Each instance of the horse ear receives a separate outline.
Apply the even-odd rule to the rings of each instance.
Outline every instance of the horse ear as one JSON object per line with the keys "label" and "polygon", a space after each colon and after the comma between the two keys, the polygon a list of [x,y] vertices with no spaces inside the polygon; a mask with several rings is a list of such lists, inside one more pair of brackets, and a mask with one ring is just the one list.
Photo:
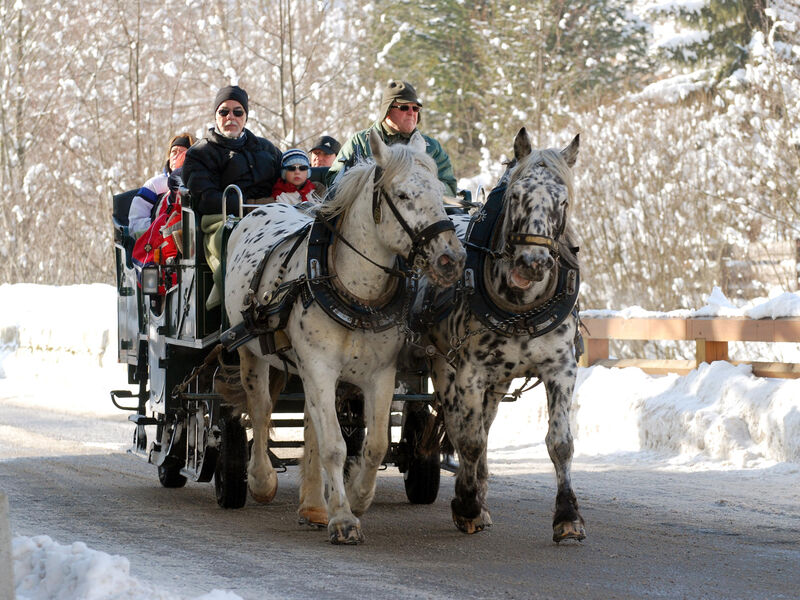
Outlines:
{"label": "horse ear", "polygon": [[531,141],[524,126],[522,127],[517,134],[514,141],[514,152],[517,162],[529,155],[532,150]]}
{"label": "horse ear", "polygon": [[576,162],[579,150],[580,140],[580,134],[577,134],[569,145],[560,152],[570,168],[574,166]]}
{"label": "horse ear", "polygon": [[413,151],[421,153],[425,153],[427,148],[427,143],[419,131],[415,131],[411,137],[409,141],[408,145]]}
{"label": "horse ear", "polygon": [[381,165],[385,160],[385,156],[388,148],[377,131],[374,129],[370,131],[369,138],[369,145],[376,163]]}

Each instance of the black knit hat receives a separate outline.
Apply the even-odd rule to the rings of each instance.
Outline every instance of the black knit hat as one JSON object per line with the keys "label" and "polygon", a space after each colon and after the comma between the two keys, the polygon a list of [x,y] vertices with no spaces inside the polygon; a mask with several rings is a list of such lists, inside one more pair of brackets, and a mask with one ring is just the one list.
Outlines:
{"label": "black knit hat", "polygon": [[397,80],[390,80],[384,90],[381,105],[381,121],[385,118],[388,113],[392,103],[415,103],[422,107],[422,102],[418,99],[417,94],[413,86],[408,82]]}
{"label": "black knit hat", "polygon": [[239,102],[245,110],[245,113],[249,113],[248,104],[248,96],[245,90],[237,86],[225,86],[217,92],[214,102],[214,113],[218,109],[221,104],[227,100],[233,100]]}
{"label": "black knit hat", "polygon": [[323,153],[337,155],[342,145],[333,137],[324,135],[320,137],[316,144],[311,149],[312,153],[315,150],[321,150]]}
{"label": "black knit hat", "polygon": [[187,135],[177,135],[172,141],[170,147],[170,151],[172,147],[179,146],[183,147],[188,149],[193,144],[193,140],[191,136]]}

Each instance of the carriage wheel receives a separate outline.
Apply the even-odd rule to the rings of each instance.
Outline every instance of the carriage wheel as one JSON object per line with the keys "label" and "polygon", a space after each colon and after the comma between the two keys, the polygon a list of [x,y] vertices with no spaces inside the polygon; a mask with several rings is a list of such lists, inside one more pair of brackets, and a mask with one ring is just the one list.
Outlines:
{"label": "carriage wheel", "polygon": [[420,408],[410,408],[407,402],[404,408],[404,416],[402,430],[402,439],[405,443],[408,454],[408,464],[403,476],[407,498],[411,504],[431,504],[437,499],[440,481],[440,455],[438,451],[434,452],[429,456],[420,456],[419,449],[423,433],[428,425],[434,418],[427,405]]}
{"label": "carriage wheel", "polygon": [[161,485],[166,488],[181,488],[186,484],[187,478],[181,474],[181,467],[177,465],[169,465],[166,464],[158,466],[158,475]]}
{"label": "carriage wheel", "polygon": [[238,418],[227,416],[219,419],[219,427],[221,434],[219,449],[214,476],[216,497],[218,505],[223,508],[240,508],[245,505],[247,493],[247,471],[248,449],[245,429]]}

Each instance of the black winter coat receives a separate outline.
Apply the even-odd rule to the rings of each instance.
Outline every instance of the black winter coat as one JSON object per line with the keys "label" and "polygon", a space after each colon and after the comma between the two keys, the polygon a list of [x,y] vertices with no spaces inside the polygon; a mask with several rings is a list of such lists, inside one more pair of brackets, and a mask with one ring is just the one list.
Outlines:
{"label": "black winter coat", "polygon": [[[240,187],[245,200],[269,197],[273,187],[280,174],[282,153],[269,141],[257,136],[247,129],[243,130],[246,137],[233,140],[221,135],[212,128],[205,137],[187,151],[183,168],[183,178],[190,192],[194,208],[202,215],[221,214],[223,190],[231,183]],[[238,209],[236,194],[230,193],[226,199],[226,214],[236,213]]]}

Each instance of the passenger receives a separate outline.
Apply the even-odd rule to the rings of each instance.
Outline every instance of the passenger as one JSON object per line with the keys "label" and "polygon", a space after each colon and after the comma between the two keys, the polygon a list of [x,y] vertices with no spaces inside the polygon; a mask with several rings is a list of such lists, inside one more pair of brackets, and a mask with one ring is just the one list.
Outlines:
{"label": "passenger", "polygon": [[135,238],[140,237],[150,226],[159,201],[169,190],[168,183],[168,178],[171,173],[182,166],[187,150],[196,141],[191,133],[179,133],[170,140],[166,158],[166,163],[162,172],[149,179],[139,190],[130,205],[128,217],[128,227],[130,235]]}
{"label": "passenger", "polygon": [[334,138],[330,136],[321,136],[315,145],[310,149],[311,159],[311,167],[331,167],[337,155],[341,148],[341,144]]}
{"label": "passenger", "polygon": [[319,203],[321,198],[317,193],[319,188],[309,179],[311,165],[308,157],[304,151],[299,149],[292,149],[285,152],[282,157],[281,168],[281,177],[273,187],[272,196],[275,202],[285,203],[295,205],[305,202]]}
{"label": "passenger", "polygon": [[267,200],[280,174],[281,164],[281,153],[273,143],[264,138],[256,136],[245,127],[248,117],[248,96],[245,90],[237,86],[227,86],[219,89],[214,101],[215,124],[202,139],[187,152],[183,170],[183,178],[189,190],[195,210],[201,215],[201,227],[204,234],[204,245],[207,261],[214,277],[214,285],[205,306],[210,309],[220,304],[221,275],[220,264],[223,214],[236,214],[238,210],[238,199],[234,193],[223,199],[223,193],[228,185],[235,184],[240,188],[245,203],[263,203]]}
{"label": "passenger", "polygon": [[[410,83],[397,80],[390,80],[385,88],[382,99],[380,113],[382,117],[369,128],[354,134],[340,150],[334,163],[328,172],[327,181],[329,185],[334,181],[336,175],[357,152],[362,157],[371,157],[372,153],[368,141],[370,131],[375,130],[380,134],[384,142],[389,145],[399,143],[406,144],[417,129],[423,103],[418,99],[415,89]],[[457,185],[449,156],[439,143],[431,137],[423,135],[427,145],[426,151],[436,162],[438,170],[438,177],[451,195],[455,196],[457,192]]]}

